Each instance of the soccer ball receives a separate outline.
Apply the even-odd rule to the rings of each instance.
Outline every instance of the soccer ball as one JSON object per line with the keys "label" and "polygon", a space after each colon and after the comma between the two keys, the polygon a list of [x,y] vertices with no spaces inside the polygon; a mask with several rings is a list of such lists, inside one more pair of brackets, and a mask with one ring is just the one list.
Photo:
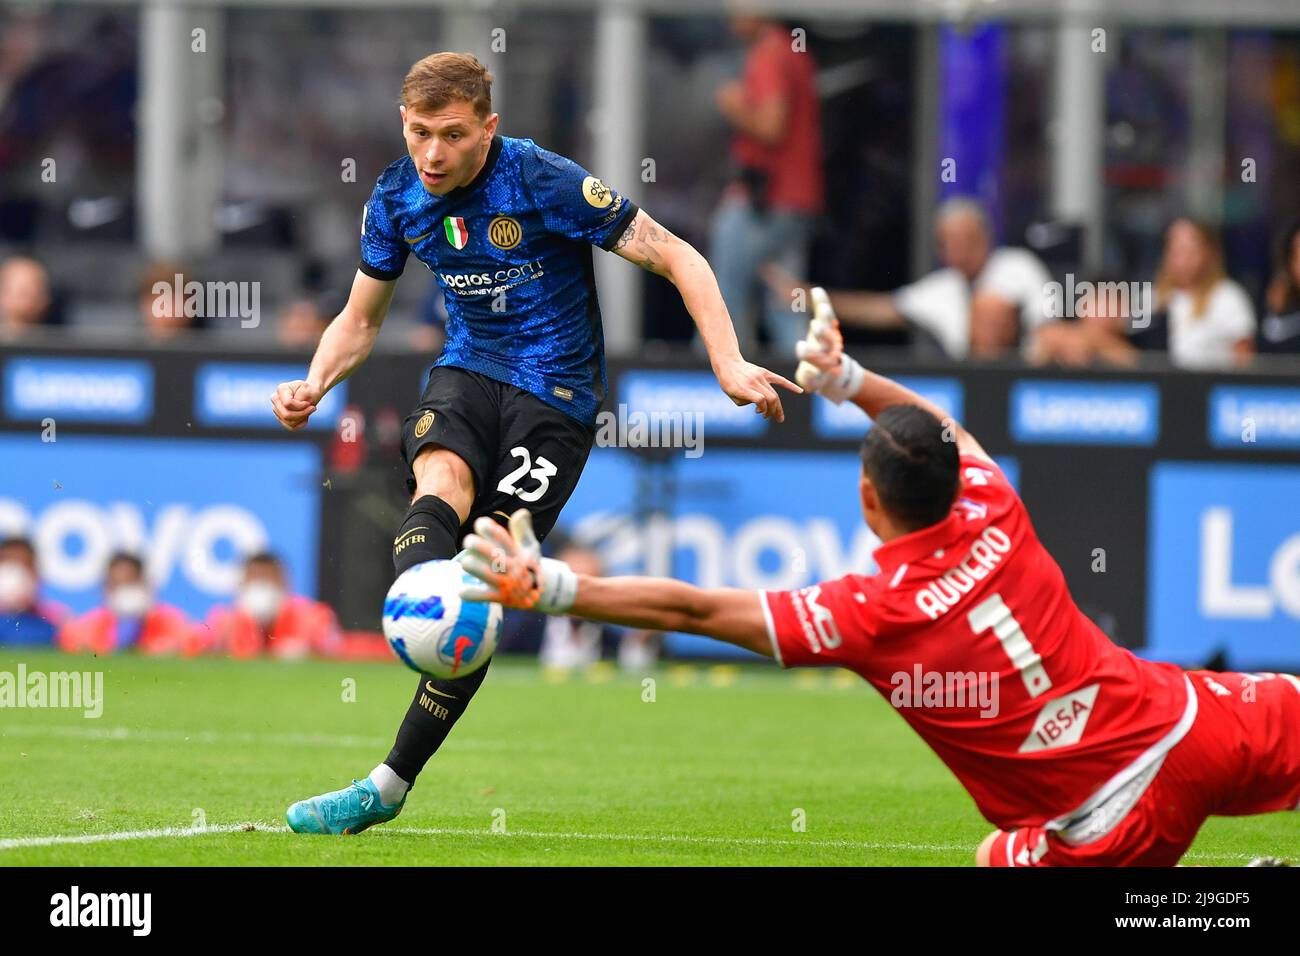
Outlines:
{"label": "soccer ball", "polygon": [[383,609],[383,631],[392,650],[407,666],[418,672],[441,678],[462,677],[482,667],[494,653],[499,641],[503,611],[498,603],[463,601],[458,594],[464,586],[481,583],[453,560],[434,560],[415,565],[401,574],[389,590]]}

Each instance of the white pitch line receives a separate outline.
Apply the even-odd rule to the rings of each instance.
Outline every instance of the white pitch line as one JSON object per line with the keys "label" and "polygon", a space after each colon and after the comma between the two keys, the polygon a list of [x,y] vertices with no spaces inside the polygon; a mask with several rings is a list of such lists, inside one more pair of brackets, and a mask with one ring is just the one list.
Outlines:
{"label": "white pitch line", "polygon": [[187,742],[208,744],[229,743],[265,743],[298,746],[318,746],[341,747],[351,746],[378,747],[391,745],[391,740],[386,738],[351,735],[246,732],[242,731],[197,731],[154,729],[134,729],[123,726],[106,727],[58,726],[28,725],[8,725],[0,733],[0,738],[21,736],[66,738],[126,742]]}
{"label": "white pitch line", "polygon": [[[156,743],[179,742],[204,745],[237,744],[258,744],[295,747],[303,746],[377,749],[385,754],[392,745],[392,737],[315,733],[228,731],[169,729],[141,729],[122,726],[103,727],[72,725],[67,726],[30,724],[0,726],[0,740],[24,738],[76,739],[117,743]],[[516,739],[457,736],[456,749],[469,752],[516,754],[523,748],[536,752],[617,754],[652,757],[665,752],[667,748],[652,741],[638,744],[621,743],[605,745],[556,743],[544,740],[530,740],[525,744]],[[762,753],[759,749],[739,750],[732,748],[732,756],[757,758]]]}
{"label": "white pitch line", "polygon": [[810,846],[866,850],[889,849],[935,851],[953,851],[973,849],[964,844],[871,843],[842,840],[791,839],[706,836],[675,834],[624,834],[514,830],[498,833],[483,829],[427,828],[393,828],[373,832],[397,835],[459,836],[518,837],[537,839],[578,840],[620,842],[647,842],[749,846]]}
{"label": "white pitch line", "polygon": [[[967,844],[922,844],[902,842],[860,842],[843,840],[785,839],[758,837],[730,837],[675,834],[625,834],[515,830],[499,833],[484,829],[444,828],[399,828],[370,830],[385,837],[418,836],[484,837],[505,840],[512,837],[527,839],[614,842],[667,843],[732,846],[807,846],[853,850],[885,850],[941,852],[974,851]],[[284,824],[242,823],[211,825],[201,829],[179,827],[80,835],[40,836],[0,839],[0,850],[155,839],[188,838],[207,835],[243,832],[252,825],[252,832],[290,832]],[[1187,858],[1193,860],[1244,861],[1253,858],[1254,854],[1214,854],[1191,852]]]}
{"label": "white pitch line", "polygon": [[[622,834],[509,830],[503,834],[480,830],[445,828],[398,828],[371,830],[376,833],[421,835],[476,836],[508,837],[513,836],[540,839],[556,839],[628,842],[652,842],[754,846],[811,846],[863,850],[896,850],[941,852],[970,851],[973,856],[975,844],[938,844],[895,842],[863,842],[843,840],[823,840],[794,838],[730,837],[669,834]],[[1187,856],[1200,860],[1251,860],[1259,854],[1217,854],[1192,851]]]}
{"label": "white pitch line", "polygon": [[[247,824],[228,824],[224,825],[211,825],[204,828],[187,828],[181,827],[134,831],[122,831],[97,834],[46,836],[0,839],[0,850],[71,844],[88,844],[149,839],[193,837],[213,833],[224,833],[242,831]],[[282,825],[279,830],[288,830]],[[257,829],[270,829],[263,826]]]}
{"label": "white pitch line", "polygon": [[[92,726],[20,724],[0,727],[0,739],[24,737],[85,740],[121,743],[159,743],[180,742],[208,745],[231,744],[262,744],[278,746],[345,747],[378,749],[385,753],[392,745],[392,737],[384,737],[346,734],[130,728],[125,726],[100,727]],[[456,745],[459,750],[495,753],[517,753],[523,745],[517,740],[464,737],[457,737]],[[598,748],[602,752],[645,754],[647,747],[621,744]],[[546,750],[574,752],[573,746],[531,741],[525,746],[532,751]]]}
{"label": "white pitch line", "polygon": [[[946,851],[968,849],[964,844],[947,845],[896,843],[863,843],[851,841],[699,836],[676,834],[625,834],[510,830],[503,834],[484,829],[446,828],[386,828],[369,831],[387,837],[410,836],[438,836],[570,840],[699,844],[747,846],[809,846],[864,850],[882,849]],[[81,835],[46,836],[0,839],[0,850],[61,845],[193,837],[209,834],[243,832],[250,824],[209,825],[205,828],[166,828]],[[286,826],[257,823],[250,832],[289,832]]]}

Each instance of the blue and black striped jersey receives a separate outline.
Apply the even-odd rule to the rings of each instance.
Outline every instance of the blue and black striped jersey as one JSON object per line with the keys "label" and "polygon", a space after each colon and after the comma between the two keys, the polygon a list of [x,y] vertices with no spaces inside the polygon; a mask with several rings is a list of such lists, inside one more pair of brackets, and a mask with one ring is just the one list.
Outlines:
{"label": "blue and black striped jersey", "polygon": [[591,246],[611,249],[637,212],[636,206],[574,162],[536,145],[533,140],[496,136],[482,170],[471,183],[440,197],[426,192],[410,157],[403,157],[383,171],[363,214],[360,270],[381,281],[399,277],[411,252],[434,273],[443,291],[449,319],[445,349],[435,364],[462,367],[515,386],[591,426],[607,387],[600,311],[596,293]]}

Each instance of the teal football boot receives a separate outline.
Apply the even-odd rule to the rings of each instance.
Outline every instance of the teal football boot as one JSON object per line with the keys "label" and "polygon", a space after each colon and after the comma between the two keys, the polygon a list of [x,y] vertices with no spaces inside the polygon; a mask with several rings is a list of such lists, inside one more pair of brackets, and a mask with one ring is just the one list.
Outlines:
{"label": "teal football boot", "polygon": [[357,834],[374,825],[390,821],[400,813],[405,801],[405,797],[395,806],[383,805],[377,788],[368,777],[363,780],[354,780],[351,786],[295,803],[288,810],[286,816],[290,830],[299,833],[346,835]]}

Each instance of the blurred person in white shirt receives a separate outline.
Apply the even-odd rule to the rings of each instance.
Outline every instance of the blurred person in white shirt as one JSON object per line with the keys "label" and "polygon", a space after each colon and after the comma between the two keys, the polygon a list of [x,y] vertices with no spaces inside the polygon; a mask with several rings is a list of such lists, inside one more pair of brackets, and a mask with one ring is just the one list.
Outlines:
{"label": "blurred person in white shirt", "polygon": [[1206,225],[1188,218],[1180,218],[1171,224],[1166,234],[1164,257],[1156,283],[1156,308],[1168,310],[1170,362],[1180,367],[1195,369],[1220,369],[1248,364],[1254,353],[1254,339],[1257,325],[1253,306],[1249,297],[1240,285],[1226,276],[1221,245],[1215,232]]}
{"label": "blurred person in white shirt", "polygon": [[[991,227],[982,208],[971,199],[954,197],[941,204],[936,215],[937,252],[942,267],[891,293],[838,290],[829,291],[834,310],[843,324],[876,329],[901,329],[913,325],[932,335],[949,358],[991,358],[1014,353],[1018,343],[1026,349],[1030,348],[1039,327],[1049,320],[1047,288],[1052,276],[1040,260],[1026,248],[994,247]],[[765,271],[770,286],[789,297],[802,282],[772,266]]]}
{"label": "blurred person in white shirt", "polygon": [[[636,629],[613,628],[574,617],[545,615],[539,662],[544,669],[555,671],[585,670],[601,660],[605,635],[612,632],[618,635],[617,656],[618,666],[625,671],[641,672],[652,670],[657,664],[662,636],[655,632]],[[584,568],[581,573],[604,574],[603,564],[596,550],[570,542],[557,550],[556,557],[575,567]]]}
{"label": "blurred person in white shirt", "polygon": [[1249,364],[1255,352],[1256,317],[1250,298],[1240,285],[1226,276],[1221,245],[1215,232],[1203,223],[1184,217],[1175,220],[1166,231],[1163,258],[1154,286],[1154,314],[1141,327],[1120,322],[1103,325],[1094,323],[1079,330],[1088,334],[1091,352],[1115,364],[1132,364],[1141,349],[1167,350],[1169,361],[1180,368],[1205,370],[1228,369]]}
{"label": "blurred person in white shirt", "polygon": [[[600,660],[604,625],[566,616],[546,616],[539,658],[542,668],[554,670],[582,670]],[[557,552],[556,558],[584,570],[579,573],[602,574],[603,568],[599,556],[594,550],[575,544],[569,544]]]}

